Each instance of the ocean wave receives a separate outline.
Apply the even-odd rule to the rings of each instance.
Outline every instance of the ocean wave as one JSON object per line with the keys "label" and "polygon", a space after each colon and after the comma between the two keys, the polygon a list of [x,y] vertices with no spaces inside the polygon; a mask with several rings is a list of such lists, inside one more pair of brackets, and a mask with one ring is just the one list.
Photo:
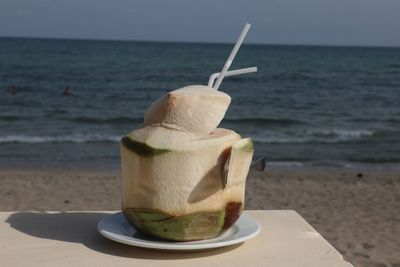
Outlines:
{"label": "ocean wave", "polygon": [[119,142],[121,137],[121,136],[112,135],[92,134],[75,134],[71,135],[49,136],[34,136],[18,135],[14,135],[0,136],[0,143],[78,143],[101,142]]}
{"label": "ocean wave", "polygon": [[243,118],[225,118],[222,122],[227,122],[243,124],[253,124],[262,125],[260,124],[267,125],[277,125],[281,126],[296,125],[303,125],[308,124],[305,122],[300,120],[281,118],[282,119],[276,118],[271,118],[251,117],[245,117]]}
{"label": "ocean wave", "polygon": [[[143,122],[143,118],[127,117],[105,117],[107,118],[97,117],[79,116],[77,117],[54,117],[54,119],[59,119],[75,123],[94,124],[138,124]],[[0,116],[0,121],[11,122],[33,120],[41,120],[48,119],[45,117],[37,117],[19,116],[15,116],[11,115],[9,116]]]}
{"label": "ocean wave", "polygon": [[335,129],[318,129],[316,130],[312,130],[306,131],[307,135],[315,136],[328,137],[336,137],[343,140],[356,139],[360,138],[374,135],[375,131],[364,129],[355,130]]}
{"label": "ocean wave", "polygon": [[[143,117],[130,117],[126,116],[104,117],[79,116],[73,117],[64,117],[58,117],[58,119],[80,124],[139,124],[143,123]],[[283,119],[275,118],[249,117],[242,118],[227,118],[223,119],[222,123],[230,123],[234,124],[247,125],[252,124],[252,125],[275,126],[305,125],[308,123],[300,120],[281,118]],[[0,121],[5,121],[9,122],[16,121],[23,121],[35,119],[40,121],[40,117],[33,118],[24,116],[15,116],[11,115],[9,116],[0,116]]]}
{"label": "ocean wave", "polygon": [[106,118],[96,117],[78,116],[80,117],[75,117],[67,119],[69,120],[69,121],[77,123],[94,124],[104,124],[108,123],[113,124],[130,124],[135,123],[135,124],[139,123],[143,123],[143,118],[138,118],[126,117],[120,116],[122,117],[112,117]]}
{"label": "ocean wave", "polygon": [[[243,118],[227,118],[222,121],[224,123],[244,124],[263,125],[275,125],[279,126],[298,125],[304,125],[308,123],[299,120],[289,119],[267,118],[251,117]],[[104,124],[108,123],[113,124],[130,124],[134,123],[136,124],[143,123],[143,118],[133,117],[126,117],[122,116],[105,118],[97,117],[80,116],[78,117],[70,118],[69,121],[77,123],[98,124]]]}
{"label": "ocean wave", "polygon": [[309,130],[299,131],[291,134],[285,133],[276,133],[263,136],[257,136],[253,137],[254,142],[267,143],[311,143],[315,142],[322,143],[336,143],[345,142],[360,141],[372,136],[376,133],[375,131],[363,129],[359,130],[328,129],[327,129],[317,129],[313,130]]}
{"label": "ocean wave", "polygon": [[304,163],[297,161],[267,161],[266,164],[267,169],[269,167],[303,167],[304,165]]}
{"label": "ocean wave", "polygon": [[[251,117],[243,118],[227,118],[223,119],[223,122],[231,123],[246,124],[280,125],[285,126],[290,125],[294,125],[307,124],[307,123],[299,120],[289,119],[267,118]],[[122,116],[105,118],[97,117],[80,116],[67,119],[72,122],[79,123],[98,124],[111,123],[115,124],[134,123],[143,123],[143,117],[126,117]]]}
{"label": "ocean wave", "polygon": [[[330,130],[324,129],[326,130],[311,130],[298,132],[294,136],[287,133],[269,133],[264,136],[252,136],[252,138],[255,142],[264,143],[310,143],[314,142],[331,143],[335,143],[357,141],[363,140],[374,135],[376,132],[369,130],[346,130],[334,129]],[[101,134],[73,134],[69,135],[56,135],[52,136],[46,135],[41,136],[11,135],[0,136],[0,143],[79,143],[102,142],[119,142],[121,137],[117,135]]]}

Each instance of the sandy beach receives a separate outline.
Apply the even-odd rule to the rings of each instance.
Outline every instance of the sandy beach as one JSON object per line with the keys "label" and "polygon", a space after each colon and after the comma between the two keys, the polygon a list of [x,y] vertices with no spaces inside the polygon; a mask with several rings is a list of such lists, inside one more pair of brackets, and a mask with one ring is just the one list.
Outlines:
{"label": "sandy beach", "polygon": [[[337,169],[333,170],[274,170],[263,173],[251,172],[247,181],[246,209],[295,209],[332,244],[344,255],[345,259],[358,266],[383,267],[400,267],[400,175],[394,172],[388,173],[370,171],[364,172]],[[68,171],[54,170],[50,171],[36,170],[1,170],[0,175],[0,210],[4,211],[27,210],[118,210],[120,206],[120,175],[118,171],[98,172],[80,170]]]}

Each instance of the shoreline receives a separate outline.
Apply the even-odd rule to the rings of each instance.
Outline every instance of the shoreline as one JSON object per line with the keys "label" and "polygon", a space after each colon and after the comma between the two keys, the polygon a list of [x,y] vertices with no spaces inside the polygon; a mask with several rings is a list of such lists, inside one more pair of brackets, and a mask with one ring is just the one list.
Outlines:
{"label": "shoreline", "polygon": [[[372,172],[395,173],[400,173],[400,163],[372,163],[350,162],[310,162],[288,161],[267,161],[264,172],[273,171],[291,171],[295,172],[299,171],[316,172],[334,172],[338,171],[353,172]],[[9,164],[0,164],[0,171],[11,171],[15,170],[28,171],[37,171],[68,172],[72,171],[81,172],[100,172],[111,173],[120,172],[120,163],[119,159],[114,161],[107,161],[103,160],[91,162],[68,162],[62,163],[60,162],[48,164],[44,162],[23,164],[19,163]],[[254,161],[260,158],[253,158]]]}

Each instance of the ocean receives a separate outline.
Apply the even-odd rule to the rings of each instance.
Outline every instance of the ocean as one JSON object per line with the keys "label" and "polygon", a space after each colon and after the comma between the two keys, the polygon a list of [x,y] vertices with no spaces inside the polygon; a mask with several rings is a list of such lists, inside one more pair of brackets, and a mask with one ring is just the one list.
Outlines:
{"label": "ocean", "polygon": [[[75,168],[119,168],[119,139],[141,124],[145,110],[154,101],[169,91],[191,84],[207,84],[210,74],[220,71],[234,44],[213,44],[70,40],[0,38],[0,167]],[[271,166],[339,166],[348,167],[360,165],[379,166],[400,166],[400,48],[334,47],[302,46],[244,45],[239,51],[231,69],[257,66],[259,71],[254,74],[226,78],[219,89],[232,96],[232,103],[220,127],[232,129],[244,136],[253,138],[255,146],[255,158],[265,157]],[[72,95],[63,97],[63,90],[70,86]],[[16,94],[10,94],[11,85],[16,86]]]}

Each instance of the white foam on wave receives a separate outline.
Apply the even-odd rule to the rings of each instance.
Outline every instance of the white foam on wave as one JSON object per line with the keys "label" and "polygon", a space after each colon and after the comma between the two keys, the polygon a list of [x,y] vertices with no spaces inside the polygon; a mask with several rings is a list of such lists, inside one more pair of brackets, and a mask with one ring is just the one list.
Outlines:
{"label": "white foam on wave", "polygon": [[333,136],[346,139],[347,138],[357,138],[369,136],[372,136],[375,132],[371,130],[364,129],[356,130],[336,129],[318,129],[314,130],[311,130],[307,132],[311,135],[320,136]]}
{"label": "white foam on wave", "polygon": [[251,137],[253,141],[263,143],[302,143],[308,141],[303,138],[299,138],[287,136],[281,135],[283,136],[277,136],[279,135],[273,136],[274,135],[270,136],[257,136]]}
{"label": "white foam on wave", "polygon": [[119,142],[121,137],[121,136],[108,135],[98,134],[74,134],[70,135],[48,136],[36,136],[16,135],[12,135],[0,136],[0,143],[61,143],[66,142],[75,143],[98,142]]}
{"label": "white foam on wave", "polygon": [[302,167],[305,165],[301,162],[293,161],[267,161],[266,166],[269,167]]}
{"label": "white foam on wave", "polygon": [[[264,136],[252,136],[252,138],[255,142],[266,143],[301,143],[316,142],[331,143],[361,140],[366,137],[371,136],[376,132],[369,130],[350,130],[334,129],[330,130],[326,129],[314,129],[316,130],[311,130],[295,132],[291,134],[287,133],[271,132],[266,132]],[[93,133],[84,134],[76,133],[78,134],[62,135],[56,135],[52,136],[46,135],[41,136],[11,135],[0,136],[0,143],[61,143],[65,142],[76,143],[99,142],[119,142],[121,137],[116,135],[98,134],[91,134]]]}
{"label": "white foam on wave", "polygon": [[300,130],[296,132],[289,133],[271,132],[266,132],[264,136],[254,136],[253,139],[255,142],[266,143],[307,143],[312,142],[333,143],[351,141],[357,141],[374,135],[375,131],[364,129],[355,130],[337,129],[313,129],[311,130]]}

